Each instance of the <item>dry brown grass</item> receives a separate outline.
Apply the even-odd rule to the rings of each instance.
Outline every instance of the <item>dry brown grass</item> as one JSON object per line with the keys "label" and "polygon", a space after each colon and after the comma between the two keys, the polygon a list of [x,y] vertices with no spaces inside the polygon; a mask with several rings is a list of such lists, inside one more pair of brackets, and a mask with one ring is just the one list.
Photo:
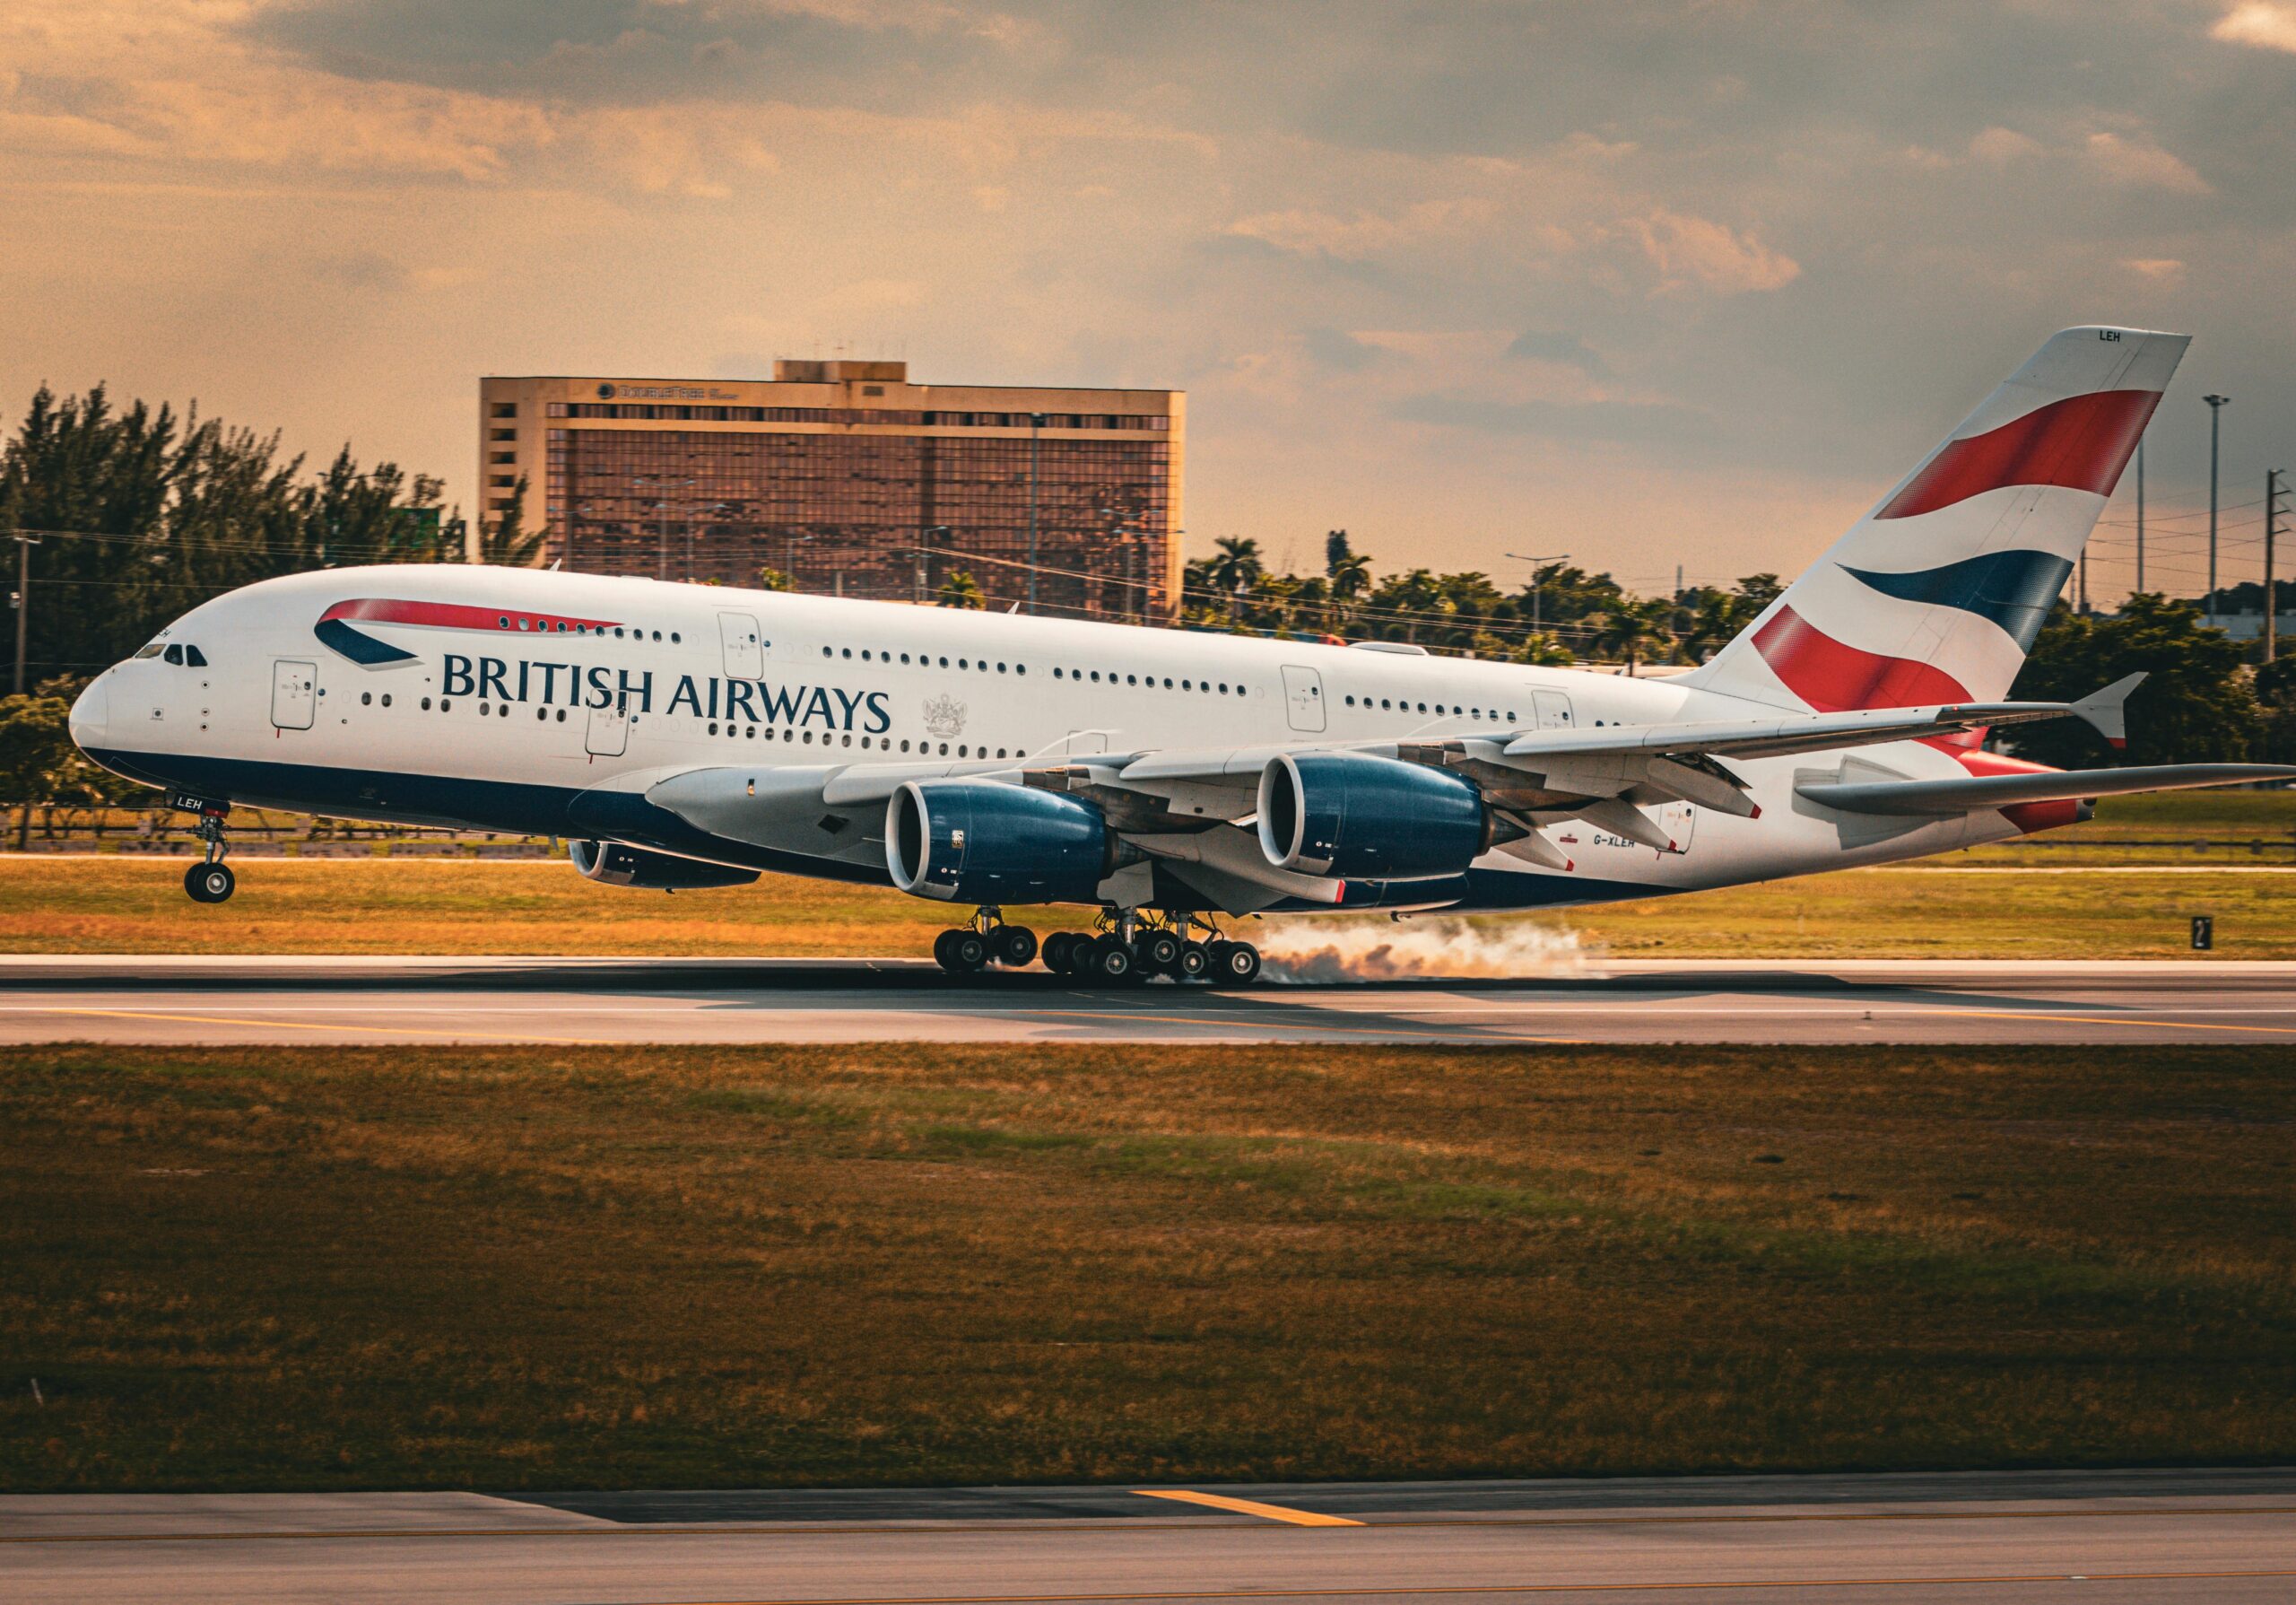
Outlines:
{"label": "dry brown grass", "polygon": [[2283,1050],[1877,1051],[982,1050],[909,1047],[808,1050],[7,1051],[0,1063],[0,1487],[659,1485],[1412,1476],[2284,1458],[2296,1451],[2296,1175],[2289,1169],[2296,1057]]}

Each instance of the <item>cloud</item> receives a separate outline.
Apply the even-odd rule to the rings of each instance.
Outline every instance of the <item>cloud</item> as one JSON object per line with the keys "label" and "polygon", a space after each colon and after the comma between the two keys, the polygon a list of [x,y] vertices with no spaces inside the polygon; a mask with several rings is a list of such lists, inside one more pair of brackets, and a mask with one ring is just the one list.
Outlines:
{"label": "cloud", "polygon": [[2296,5],[2278,0],[2247,0],[2228,11],[2209,29],[2209,37],[2219,40],[2296,53]]}
{"label": "cloud", "polygon": [[1533,436],[1558,441],[1688,444],[1707,442],[1716,435],[1715,420],[1704,411],[1671,403],[1605,399],[1562,401],[1544,399],[1504,400],[1473,393],[1433,392],[1403,398],[1391,408],[1391,415],[1403,421],[1501,434]]}
{"label": "cloud", "polygon": [[1296,209],[1243,217],[1229,226],[1228,233],[1264,243],[1287,253],[1356,262],[1425,244],[1441,236],[1467,234],[1491,222],[1496,210],[1490,201],[1478,198],[1422,200],[1391,216],[1361,210],[1345,218],[1321,212]]}
{"label": "cloud", "polygon": [[1798,278],[1802,269],[1793,258],[1768,249],[1752,237],[1712,220],[1658,209],[1625,225],[1663,275],[1660,292],[1680,291],[1693,282],[1723,295],[1777,290]]}
{"label": "cloud", "polygon": [[1555,331],[1526,329],[1518,334],[1506,348],[1506,356],[1556,363],[1574,367],[1593,378],[1606,378],[1611,371],[1605,360],[1578,336]]}
{"label": "cloud", "polygon": [[1339,329],[1318,326],[1302,331],[1301,343],[1310,359],[1323,366],[1344,371],[1358,371],[1378,361],[1382,353],[1378,348]]}
{"label": "cloud", "polygon": [[2112,182],[2134,188],[2153,188],[2181,194],[2205,195],[2213,193],[2212,187],[2191,167],[2177,156],[2142,138],[2126,139],[2107,130],[2090,134],[2084,145],[2090,161]]}
{"label": "cloud", "polygon": [[1999,166],[2044,154],[2045,148],[2039,140],[2013,130],[1996,126],[1987,127],[1970,139],[1968,148],[1970,157],[1989,165]]}
{"label": "cloud", "polygon": [[2180,283],[2185,275],[2186,263],[2179,258],[2124,258],[2121,265],[2140,276],[2164,285],[2173,285]]}

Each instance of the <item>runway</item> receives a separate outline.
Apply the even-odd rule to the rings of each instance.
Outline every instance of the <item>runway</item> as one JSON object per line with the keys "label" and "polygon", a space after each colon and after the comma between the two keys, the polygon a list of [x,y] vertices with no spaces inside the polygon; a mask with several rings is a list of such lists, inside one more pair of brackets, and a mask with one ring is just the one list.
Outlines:
{"label": "runway", "polygon": [[1100,990],[1036,972],[952,980],[927,963],[893,960],[706,960],[101,956],[0,959],[0,1043],[91,1040],[121,1043],[776,1043],[908,1041],[943,1042],[1781,1043],[2296,1043],[2296,963],[2102,961],[2089,963],[1586,961],[1567,973],[1531,978],[1267,984],[1235,992],[1163,982]]}
{"label": "runway", "polygon": [[134,1599],[185,1605],[261,1599],[268,1605],[420,1600],[442,1605],[664,1605],[669,1602],[900,1601],[900,1605],[987,1605],[987,1601],[1317,1600],[1653,1601],[1688,1594],[1751,1601],[1870,1597],[1895,1601],[2267,1601],[2288,1599],[2296,1578],[2296,1470],[2258,1469],[1442,1483],[726,1492],[495,1496],[470,1494],[0,1496],[0,1563],[21,1605]]}

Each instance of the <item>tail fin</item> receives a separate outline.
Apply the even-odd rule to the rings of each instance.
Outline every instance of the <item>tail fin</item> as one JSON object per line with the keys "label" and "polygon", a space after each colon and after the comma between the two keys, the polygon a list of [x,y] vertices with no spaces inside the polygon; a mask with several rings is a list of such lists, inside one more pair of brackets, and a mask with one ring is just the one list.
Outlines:
{"label": "tail fin", "polygon": [[1823,711],[1997,700],[2006,693],[2188,345],[2188,336],[2086,326],[2058,332],[1738,637],[1683,682],[1772,705]]}

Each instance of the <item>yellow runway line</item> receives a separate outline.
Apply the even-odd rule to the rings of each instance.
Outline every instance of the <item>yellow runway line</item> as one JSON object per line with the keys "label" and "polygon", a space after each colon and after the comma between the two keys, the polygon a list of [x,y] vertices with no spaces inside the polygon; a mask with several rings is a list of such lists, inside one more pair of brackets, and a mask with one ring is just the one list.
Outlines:
{"label": "yellow runway line", "polygon": [[1187,1503],[1301,1526],[1358,1527],[1366,1524],[1358,1521],[1223,1496],[1183,1489],[1134,1489],[1139,1496]]}
{"label": "yellow runway line", "polygon": [[1986,1010],[1946,1007],[1916,1011],[1968,1017],[2035,1020],[2057,1023],[2075,1023],[2227,1032],[2296,1034],[2296,1026],[2275,1026],[2128,1017],[2043,1014],[2020,1010]]}
{"label": "yellow runway line", "polygon": [[36,1011],[61,1016],[224,1025],[257,1029],[286,1028],[364,1034],[382,1033],[438,1036],[459,1040],[555,1045],[609,1046],[621,1045],[609,1041],[588,1039],[565,1039],[492,1034],[475,1034],[455,1031],[396,1026],[337,1025],[283,1019],[257,1019],[142,1011],[66,1008],[51,1008]]}

